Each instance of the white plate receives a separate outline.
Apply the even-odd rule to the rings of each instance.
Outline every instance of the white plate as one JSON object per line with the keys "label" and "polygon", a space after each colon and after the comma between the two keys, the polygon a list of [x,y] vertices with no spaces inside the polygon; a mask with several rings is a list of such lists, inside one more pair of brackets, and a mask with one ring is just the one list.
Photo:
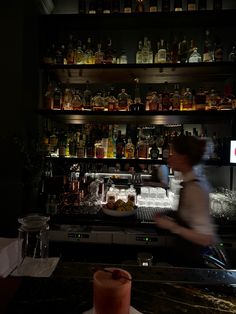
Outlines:
{"label": "white plate", "polygon": [[[142,314],[142,313],[138,311],[134,308],[131,306],[130,307],[130,314]],[[95,314],[93,307],[91,310],[90,308],[90,310],[83,313],[84,314]]]}
{"label": "white plate", "polygon": [[104,206],[103,205],[102,210],[106,215],[117,217],[125,217],[135,215],[137,210],[136,209],[135,207],[133,210],[127,211],[112,210],[107,208]]}

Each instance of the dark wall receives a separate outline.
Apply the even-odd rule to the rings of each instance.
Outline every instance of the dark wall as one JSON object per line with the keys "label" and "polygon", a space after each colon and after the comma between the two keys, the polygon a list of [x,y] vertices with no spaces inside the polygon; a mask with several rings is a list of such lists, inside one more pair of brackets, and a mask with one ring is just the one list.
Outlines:
{"label": "dark wall", "polygon": [[10,0],[1,5],[1,87],[1,100],[0,129],[1,157],[0,168],[1,186],[0,190],[1,202],[0,235],[14,232],[18,227],[17,218],[25,212],[30,211],[35,206],[30,193],[34,182],[29,174],[29,168],[33,168],[35,161],[30,159],[31,151],[30,147],[32,141],[37,135],[37,120],[35,115],[38,99],[38,84],[37,31],[37,7],[34,0]]}

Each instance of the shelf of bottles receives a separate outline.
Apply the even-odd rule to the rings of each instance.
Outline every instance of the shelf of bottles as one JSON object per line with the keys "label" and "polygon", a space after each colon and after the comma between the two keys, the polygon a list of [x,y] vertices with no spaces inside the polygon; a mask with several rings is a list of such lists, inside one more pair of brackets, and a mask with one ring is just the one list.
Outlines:
{"label": "shelf of bottles", "polygon": [[44,133],[41,142],[42,151],[46,158],[60,161],[67,160],[69,164],[84,163],[88,164],[99,163],[109,164],[115,167],[117,163],[127,168],[122,170],[128,170],[129,166],[141,164],[158,164],[166,163],[168,155],[172,152],[172,139],[180,134],[200,136],[206,138],[209,144],[209,148],[205,160],[209,163],[219,164],[226,161],[224,154],[227,150],[227,139],[219,136],[216,131],[207,134],[208,131],[205,125],[193,125],[191,130],[183,125],[150,125],[152,124],[143,125],[105,124],[96,124],[72,125],[61,128],[57,125],[53,124],[49,127],[45,127]]}

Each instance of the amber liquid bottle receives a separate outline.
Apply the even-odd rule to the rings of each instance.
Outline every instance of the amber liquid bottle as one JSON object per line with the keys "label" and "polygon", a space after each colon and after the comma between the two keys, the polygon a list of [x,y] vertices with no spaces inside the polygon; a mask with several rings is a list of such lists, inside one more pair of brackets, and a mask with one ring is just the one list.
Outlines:
{"label": "amber liquid bottle", "polygon": [[136,4],[135,11],[136,13],[140,13],[145,12],[145,8],[144,5],[143,0],[136,0]]}

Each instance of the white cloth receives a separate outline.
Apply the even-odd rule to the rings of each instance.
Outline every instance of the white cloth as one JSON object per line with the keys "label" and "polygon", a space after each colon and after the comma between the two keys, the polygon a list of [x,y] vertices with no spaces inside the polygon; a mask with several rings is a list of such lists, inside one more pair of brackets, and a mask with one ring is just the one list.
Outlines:
{"label": "white cloth", "polygon": [[188,184],[185,184],[183,194],[181,197],[181,209],[179,213],[182,220],[191,228],[195,230],[200,233],[208,235],[215,235],[215,228],[214,224],[210,215],[209,187],[205,179],[205,178],[197,176],[193,170],[183,176],[183,182]]}

